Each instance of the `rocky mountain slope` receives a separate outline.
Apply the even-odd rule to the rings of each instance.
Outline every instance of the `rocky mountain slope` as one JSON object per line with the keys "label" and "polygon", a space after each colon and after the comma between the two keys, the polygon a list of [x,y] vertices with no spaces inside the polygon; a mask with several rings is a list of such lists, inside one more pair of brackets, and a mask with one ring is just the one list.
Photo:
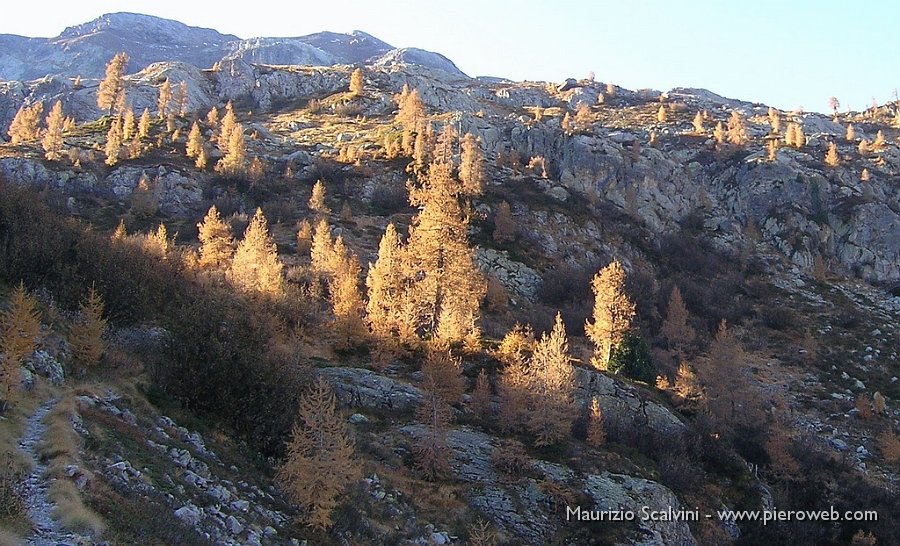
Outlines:
{"label": "rocky mountain slope", "polygon": [[[34,263],[0,262],[0,273],[18,272],[45,283],[104,267],[106,255],[84,254],[77,241],[97,233],[104,245],[121,218],[138,238],[162,222],[175,237],[169,256],[118,263],[103,284],[117,286],[116,278],[153,280],[125,293],[158,306],[178,301],[177,317],[114,316],[108,376],[61,378],[71,350],[54,336],[23,367],[34,400],[0,423],[0,437],[24,437],[31,460],[42,416],[56,403],[77,438],[58,479],[72,483],[106,525],[82,525],[75,531],[52,517],[46,532],[70,541],[127,543],[166,528],[186,544],[637,544],[773,544],[790,534],[795,544],[846,544],[859,529],[873,530],[883,545],[896,539],[898,465],[887,456],[881,437],[898,426],[900,321],[900,150],[896,103],[832,118],[813,113],[776,111],[700,89],[636,91],[588,80],[542,83],[466,78],[443,56],[414,49],[396,50],[365,33],[322,33],[301,38],[244,40],[153,18],[141,20],[142,34],[122,34],[132,15],[117,14],[63,32],[68,48],[105,56],[90,73],[49,43],[13,37],[0,65],[15,70],[18,52],[31,48],[67,76],[0,82],[0,135],[23,104],[60,102],[77,125],[65,133],[66,158],[48,162],[38,143],[0,144],[0,181],[36,190],[55,216],[73,216],[92,226],[87,236],[62,219],[37,221]],[[336,350],[329,345],[328,315],[310,287],[281,328],[292,335],[264,344],[245,331],[228,331],[239,311],[213,324],[183,325],[187,311],[217,309],[218,300],[196,302],[170,285],[187,274],[181,261],[196,244],[197,223],[214,203],[239,234],[257,206],[267,217],[290,283],[305,283],[309,257],[298,249],[297,224],[316,215],[307,205],[314,181],[325,180],[334,231],[365,265],[375,260],[379,240],[389,220],[405,230],[414,211],[406,204],[407,158],[388,155],[389,142],[401,138],[395,98],[404,86],[418,90],[435,133],[447,126],[477,136],[488,161],[485,193],[474,198],[470,234],[478,265],[496,284],[483,309],[483,347],[460,353],[468,384],[484,369],[497,387],[499,339],[518,321],[545,331],[561,309],[576,360],[574,397],[580,405],[596,399],[602,407],[608,443],[598,450],[584,443],[583,418],[574,423],[572,439],[556,447],[533,448],[527,435],[509,433],[501,419],[478,419],[468,410],[472,388],[452,411],[455,422],[446,435],[450,479],[428,482],[415,472],[415,443],[427,430],[414,414],[424,395],[419,354],[376,365],[369,352]],[[207,408],[186,411],[153,381],[177,340],[215,337],[217,330],[262,350],[287,354],[281,363],[327,379],[348,415],[365,477],[348,492],[331,533],[318,533],[290,522],[295,513],[272,483],[274,461],[260,458],[244,417],[270,403],[271,394],[248,378],[248,395],[266,392],[223,420]],[[680,286],[698,335],[689,357],[699,365],[710,360],[706,348],[723,318],[736,333],[747,358],[739,374],[763,402],[765,428],[747,427],[729,447],[711,431],[707,415],[657,387],[593,369],[582,325],[591,311],[590,277],[613,257],[625,264],[643,335],[650,341],[660,374],[673,377],[676,366],[659,332],[671,286]],[[176,45],[168,51],[150,47],[125,81],[130,107],[155,113],[161,82],[187,83],[186,115],[155,121],[143,153],[109,167],[102,157],[110,117],[96,106],[97,75],[113,52],[159,41]],[[718,521],[570,522],[564,508],[770,508],[775,504],[802,508],[875,507],[884,512],[876,525],[759,527]],[[185,157],[186,135],[193,121],[231,102],[245,128],[247,152],[263,164],[262,178],[226,177]],[[20,249],[19,210],[31,201],[10,190],[10,203],[0,203],[0,250]],[[714,128],[737,113],[745,121],[746,143],[717,143]],[[48,311],[72,303],[46,294],[42,303],[55,328],[65,332],[68,317]],[[503,201],[510,205],[514,235],[502,240],[495,236]],[[860,402],[877,392],[887,400],[884,413],[873,417]],[[365,63],[362,93],[347,92],[354,63]],[[780,143],[790,123],[806,134],[800,146]],[[45,272],[42,250],[74,261]],[[148,214],[136,205],[149,179],[154,206]],[[497,533],[493,542],[475,542],[480,521]],[[212,279],[203,278],[186,291],[198,299]],[[832,143],[839,157],[835,165],[823,161]],[[153,518],[132,518],[144,502]],[[41,476],[39,463],[29,480],[42,488]],[[27,517],[14,532],[28,538]],[[210,146],[211,164],[222,154]],[[69,76],[85,75],[79,88]]]}
{"label": "rocky mountain slope", "polygon": [[324,32],[301,37],[240,39],[232,35],[223,35],[213,30],[193,27],[172,20],[132,13],[114,13],[101,16],[90,22],[68,28],[54,38],[30,38],[12,35],[0,35],[0,80],[32,80],[51,75],[91,78],[102,77],[106,62],[117,52],[124,51],[129,55],[131,70],[138,71],[153,63],[163,61],[178,61],[207,69],[223,58],[242,59],[252,63],[325,66],[372,62],[383,57],[382,63],[394,58],[446,71],[457,76],[465,76],[451,61],[438,54],[421,50],[397,49],[374,37],[359,31],[346,34]]}

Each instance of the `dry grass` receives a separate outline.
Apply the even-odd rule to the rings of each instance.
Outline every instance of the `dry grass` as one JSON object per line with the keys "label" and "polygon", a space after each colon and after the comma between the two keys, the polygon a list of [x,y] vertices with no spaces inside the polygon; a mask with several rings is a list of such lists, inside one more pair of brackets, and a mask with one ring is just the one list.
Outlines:
{"label": "dry grass", "polygon": [[57,479],[51,486],[49,492],[51,499],[57,504],[53,516],[58,519],[64,528],[80,532],[86,532],[94,536],[99,536],[105,528],[105,524],[99,516],[84,504],[74,483],[67,479]]}
{"label": "dry grass", "polygon": [[98,536],[105,527],[102,519],[84,504],[74,483],[65,476],[65,469],[68,465],[77,464],[80,468],[79,452],[81,444],[79,434],[72,428],[76,410],[75,393],[69,393],[61,399],[46,417],[45,422],[47,427],[43,441],[39,448],[40,455],[48,460],[48,477],[54,480],[49,491],[50,498],[56,505],[55,516],[65,528]]}
{"label": "dry grass", "polygon": [[12,532],[0,527],[0,546],[17,546],[23,544],[20,536]]}

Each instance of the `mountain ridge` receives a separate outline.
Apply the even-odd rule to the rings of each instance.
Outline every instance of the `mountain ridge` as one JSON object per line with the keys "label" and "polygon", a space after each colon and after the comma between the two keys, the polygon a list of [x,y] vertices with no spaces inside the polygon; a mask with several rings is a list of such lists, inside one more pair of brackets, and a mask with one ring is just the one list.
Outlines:
{"label": "mountain ridge", "polygon": [[325,31],[297,37],[253,37],[244,39],[212,29],[187,25],[176,20],[129,12],[116,12],[102,15],[88,22],[68,27],[52,38],[27,37],[10,34],[0,35],[0,79],[12,81],[29,81],[52,75],[94,78],[102,76],[109,58],[123,50],[130,56],[129,72],[137,72],[156,62],[181,61],[205,69],[226,58],[241,58],[248,62],[263,64],[320,64],[325,66],[374,62],[394,52],[394,58],[405,62],[443,70],[457,77],[467,77],[454,63],[442,55],[420,49],[409,55],[411,49],[399,49],[367,33],[357,30],[347,34]]}

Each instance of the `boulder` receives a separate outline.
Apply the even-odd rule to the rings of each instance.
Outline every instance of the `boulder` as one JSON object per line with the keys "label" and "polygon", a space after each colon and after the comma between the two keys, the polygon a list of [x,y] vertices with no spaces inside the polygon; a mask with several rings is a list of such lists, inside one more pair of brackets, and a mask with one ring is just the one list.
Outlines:
{"label": "boulder", "polygon": [[398,411],[413,411],[419,404],[423,395],[417,387],[376,373],[370,370],[355,368],[332,367],[319,369],[319,374],[331,384],[342,403],[352,407],[356,407],[372,409],[386,409]]}

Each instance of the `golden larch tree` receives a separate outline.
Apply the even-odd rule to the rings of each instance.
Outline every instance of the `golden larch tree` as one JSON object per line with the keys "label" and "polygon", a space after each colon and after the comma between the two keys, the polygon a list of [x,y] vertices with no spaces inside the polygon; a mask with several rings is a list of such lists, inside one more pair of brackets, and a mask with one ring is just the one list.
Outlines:
{"label": "golden larch tree", "polygon": [[665,106],[661,104],[658,109],[657,112],[656,116],[658,124],[659,123],[665,123],[667,119],[667,114]]}
{"label": "golden larch tree", "polygon": [[298,230],[296,236],[296,253],[299,255],[305,255],[310,252],[312,241],[312,226],[308,219],[304,218],[298,225]]}
{"label": "golden larch tree", "polygon": [[9,402],[13,398],[20,383],[20,367],[25,358],[32,354],[35,350],[40,332],[40,317],[35,299],[27,293],[24,284],[20,282],[10,295],[7,309],[0,314],[0,350],[2,354],[0,362],[0,395],[4,401]]}
{"label": "golden larch tree", "polygon": [[97,92],[97,104],[100,109],[105,110],[112,114],[114,108],[124,94],[124,75],[129,59],[128,55],[124,52],[120,52],[113,57],[106,66],[105,75],[99,85]]}
{"label": "golden larch tree", "polygon": [[463,191],[470,196],[479,195],[483,192],[486,178],[484,156],[479,139],[470,133],[466,133],[462,140],[461,147],[461,154],[459,170],[459,178],[463,185]]}
{"label": "golden larch tree", "polygon": [[42,145],[45,152],[45,157],[49,160],[54,161],[60,159],[63,146],[63,131],[64,119],[61,102],[57,100],[46,119],[47,129],[42,140]]}
{"label": "golden larch tree", "polygon": [[160,87],[157,105],[157,115],[160,120],[166,119],[171,110],[172,92],[170,81],[167,77]]}
{"label": "golden larch tree", "polygon": [[130,107],[125,110],[123,118],[123,141],[131,140],[135,136],[136,130],[136,118],[133,107]]}
{"label": "golden larch tree", "polygon": [[43,111],[43,102],[38,102],[30,106],[23,104],[18,110],[12,121],[8,130],[12,145],[17,145],[26,142],[30,142],[38,139],[41,131],[40,127],[40,123]]}
{"label": "golden larch tree", "polygon": [[335,348],[342,350],[357,346],[364,341],[367,331],[364,316],[364,304],[359,287],[359,280],[361,269],[357,257],[345,249],[340,257],[336,257],[338,263],[330,284],[330,294],[334,318],[333,329],[336,341]]}
{"label": "golden larch tree", "polygon": [[409,294],[414,321],[422,331],[449,342],[461,341],[476,331],[480,304],[486,292],[486,282],[483,275],[476,267],[472,250],[468,246],[468,222],[459,199],[465,195],[463,185],[452,177],[450,164],[436,163],[430,166],[427,178],[420,187],[410,186],[410,203],[421,208],[410,228],[403,270],[409,286]]}
{"label": "golden larch tree", "polygon": [[318,377],[310,391],[300,399],[297,419],[287,446],[287,458],[276,474],[277,483],[292,502],[303,508],[303,522],[314,528],[324,530],[332,526],[332,514],[339,504],[342,493],[360,477],[360,466],[353,458],[354,444],[346,427],[345,420],[338,410],[334,392],[324,379]]}
{"label": "golden larch tree", "polygon": [[213,106],[207,114],[206,118],[206,122],[209,127],[214,131],[218,129],[219,119],[219,115],[217,106]]}
{"label": "golden larch tree", "polygon": [[138,124],[138,138],[146,138],[149,136],[150,124],[150,116],[149,109],[145,108],[143,111]]}
{"label": "golden larch tree", "polygon": [[695,134],[704,134],[705,130],[704,125],[704,120],[701,112],[699,110],[693,119],[692,124]]}
{"label": "golden larch tree", "polygon": [[201,267],[222,268],[228,265],[234,251],[234,240],[230,226],[223,221],[215,205],[212,205],[202,222],[198,223],[198,239],[201,245],[199,251],[200,256],[199,263]]}
{"label": "golden larch tree", "polygon": [[856,138],[855,130],[852,124],[853,123],[849,123],[846,129],[846,133],[845,137],[848,142],[854,142]]}
{"label": "golden larch tree", "polygon": [[749,140],[747,129],[743,118],[737,110],[733,110],[728,121],[727,136],[728,142],[736,146],[741,147],[745,146]]}
{"label": "golden larch tree", "polygon": [[781,120],[779,112],[773,107],[768,107],[768,117],[771,128],[773,134],[779,134],[781,127]]}
{"label": "golden larch tree", "polygon": [[231,135],[237,125],[237,121],[231,101],[226,104],[225,113],[221,120],[216,141],[218,147],[223,153],[227,152]]}
{"label": "golden larch tree", "polygon": [[366,279],[366,284],[368,291],[368,301],[366,307],[367,320],[371,331],[381,344],[394,336],[400,336],[405,321],[403,311],[403,279],[400,269],[402,261],[402,248],[399,236],[393,223],[389,223],[381,239],[376,261],[370,264]]}
{"label": "golden larch tree", "polygon": [[594,344],[596,348],[592,363],[602,369],[606,368],[613,350],[622,340],[625,334],[630,330],[636,310],[625,289],[626,272],[619,262],[615,260],[596,274],[592,281],[592,290],[595,296],[593,315],[593,323],[585,322],[585,332]]}
{"label": "golden larch tree", "polygon": [[332,274],[330,267],[332,261],[332,256],[334,253],[334,242],[328,222],[325,218],[321,218],[317,224],[313,234],[310,252],[311,263],[311,267],[313,271],[323,274]]}
{"label": "golden larch tree", "polygon": [[462,374],[462,363],[460,359],[453,356],[449,349],[441,344],[431,343],[426,348],[426,353],[422,368],[422,372],[425,384],[430,389],[448,405],[457,404],[463,397],[465,390],[465,380]]}
{"label": "golden larch tree", "polygon": [[107,133],[107,138],[105,146],[106,158],[106,164],[112,166],[116,164],[120,158],[123,141],[122,136],[122,126],[121,122],[118,118],[114,118]]}
{"label": "golden larch tree", "polygon": [[588,411],[587,429],[586,438],[587,443],[595,447],[599,447],[605,444],[606,439],[604,427],[602,410],[598,399],[596,396],[592,398]]}
{"label": "golden larch tree", "polygon": [[872,144],[872,149],[876,151],[883,151],[885,144],[886,140],[884,135],[883,130],[878,130],[875,138]]}
{"label": "golden larch tree", "polygon": [[106,343],[104,336],[108,321],[103,317],[104,311],[104,302],[99,294],[92,285],[85,298],[80,305],[78,315],[69,332],[68,340],[72,350],[72,355],[76,363],[84,369],[93,367],[98,364],[106,349]]}
{"label": "golden larch tree", "polygon": [[539,340],[530,359],[530,377],[528,394],[530,399],[528,428],[535,437],[535,446],[552,445],[565,438],[569,433],[576,411],[573,395],[575,374],[568,351],[568,342],[561,316],[558,312],[553,329]]}
{"label": "golden larch tree", "polygon": [[195,121],[192,126],[188,136],[186,147],[186,155],[190,158],[197,158],[199,155],[204,145],[199,123]]}
{"label": "golden larch tree", "polygon": [[231,272],[233,281],[244,290],[272,296],[279,296],[283,290],[283,265],[278,258],[276,245],[269,232],[266,219],[261,209],[257,208],[256,212],[245,232],[243,237],[234,254]]}
{"label": "golden larch tree", "polygon": [[829,147],[824,159],[825,164],[830,167],[836,167],[840,165],[840,158],[838,153],[837,148],[834,142],[829,144]]}
{"label": "golden larch tree", "polygon": [[362,95],[363,91],[364,83],[364,76],[363,72],[361,68],[356,68],[351,74],[349,86],[349,91],[352,96],[358,96]]}
{"label": "golden larch tree", "polygon": [[241,174],[245,171],[246,156],[246,144],[242,124],[235,124],[229,135],[227,150],[223,158],[219,160],[216,165],[216,171],[227,176],[237,176]]}
{"label": "golden larch tree", "polygon": [[312,189],[311,196],[308,202],[309,209],[320,216],[327,216],[332,212],[326,203],[326,190],[323,180],[317,180]]}

